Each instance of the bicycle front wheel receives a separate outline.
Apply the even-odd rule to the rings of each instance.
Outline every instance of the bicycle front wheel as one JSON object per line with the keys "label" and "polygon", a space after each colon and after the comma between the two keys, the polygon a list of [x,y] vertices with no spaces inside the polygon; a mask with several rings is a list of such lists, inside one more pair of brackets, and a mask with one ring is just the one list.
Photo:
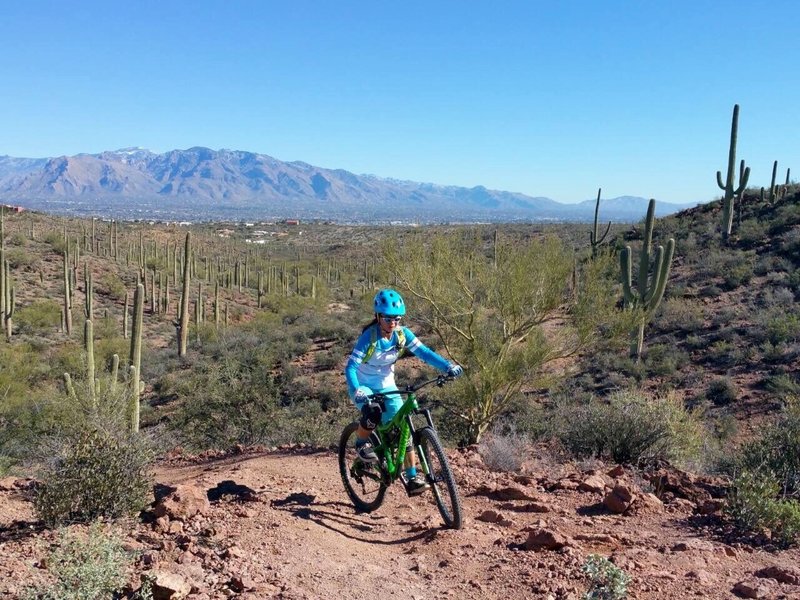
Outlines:
{"label": "bicycle front wheel", "polygon": [[339,469],[345,490],[356,509],[360,512],[371,512],[380,507],[383,502],[387,487],[384,481],[378,465],[363,463],[356,453],[355,445],[358,423],[354,422],[345,427],[341,435],[338,452]]}
{"label": "bicycle front wheel", "polygon": [[417,431],[422,467],[431,486],[435,501],[447,528],[460,529],[463,524],[461,501],[452,471],[450,467],[438,436],[432,428],[425,427]]}

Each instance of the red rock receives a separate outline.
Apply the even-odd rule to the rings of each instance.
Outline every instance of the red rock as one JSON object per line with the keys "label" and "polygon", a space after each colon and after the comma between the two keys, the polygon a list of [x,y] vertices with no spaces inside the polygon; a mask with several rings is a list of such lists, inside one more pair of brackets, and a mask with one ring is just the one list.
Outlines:
{"label": "red rock", "polygon": [[584,492],[601,493],[606,489],[606,482],[601,475],[591,475],[579,484],[577,489]]}
{"label": "red rock", "polygon": [[733,593],[741,597],[755,599],[767,597],[768,591],[765,586],[761,585],[758,581],[750,580],[746,580],[738,583],[733,587]]}
{"label": "red rock", "polygon": [[773,579],[781,583],[796,585],[800,585],[800,568],[789,566],[788,567],[776,566],[770,566],[759,570],[754,573],[755,577]]}
{"label": "red rock", "polygon": [[193,517],[199,514],[207,514],[210,508],[210,504],[205,490],[193,485],[178,485],[169,493],[158,501],[154,508],[154,512],[157,517],[167,516],[171,519],[184,521]]}
{"label": "red rock", "polygon": [[603,501],[604,506],[613,513],[621,514],[625,512],[631,504],[635,498],[633,491],[627,486],[623,484],[617,484],[609,494],[608,494]]}
{"label": "red rock", "polygon": [[180,575],[168,572],[156,572],[152,578],[152,592],[154,600],[180,600],[188,595],[191,590],[191,585],[184,580]]}
{"label": "red rock", "polygon": [[527,550],[558,550],[568,545],[571,540],[556,530],[544,529],[538,529],[530,532],[528,537],[522,546]]}

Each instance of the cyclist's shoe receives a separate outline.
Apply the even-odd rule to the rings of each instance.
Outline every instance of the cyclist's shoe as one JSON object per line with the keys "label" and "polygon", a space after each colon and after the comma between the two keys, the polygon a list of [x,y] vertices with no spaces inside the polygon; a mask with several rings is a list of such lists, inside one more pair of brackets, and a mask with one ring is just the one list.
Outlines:
{"label": "cyclist's shoe", "polygon": [[424,473],[418,472],[415,476],[408,480],[406,485],[407,491],[410,496],[415,496],[421,494],[431,487],[427,481]]}
{"label": "cyclist's shoe", "polygon": [[357,456],[363,463],[368,464],[374,464],[378,462],[378,457],[370,443],[366,443],[356,447]]}

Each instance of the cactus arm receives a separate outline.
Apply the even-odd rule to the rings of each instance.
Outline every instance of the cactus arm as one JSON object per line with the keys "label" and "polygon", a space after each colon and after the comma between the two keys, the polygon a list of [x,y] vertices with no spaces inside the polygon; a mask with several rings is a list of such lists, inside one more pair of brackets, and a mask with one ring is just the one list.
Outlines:
{"label": "cactus arm", "polygon": [[722,183],[721,175],[721,171],[717,171],[716,174],[718,186],[723,190],[726,190],[726,186]]}
{"label": "cactus arm", "polygon": [[626,246],[620,253],[620,263],[621,267],[624,302],[626,306],[634,306],[636,299],[636,297],[632,289],[632,274],[631,251],[630,246]]}
{"label": "cactus arm", "polygon": [[668,241],[663,260],[658,275],[657,286],[654,293],[651,297],[648,308],[650,312],[655,311],[664,295],[666,285],[669,275],[671,264],[673,258],[675,246],[675,242],[672,238]]}
{"label": "cactus arm", "polygon": [[654,221],[655,199],[650,199],[645,220],[645,230],[640,257],[638,283],[639,296],[643,298],[647,288],[648,276],[650,265],[650,261]]}

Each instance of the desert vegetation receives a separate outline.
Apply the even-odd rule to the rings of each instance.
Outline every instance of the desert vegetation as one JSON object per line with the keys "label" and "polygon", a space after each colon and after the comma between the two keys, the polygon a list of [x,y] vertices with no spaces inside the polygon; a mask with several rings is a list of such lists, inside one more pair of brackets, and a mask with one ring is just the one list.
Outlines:
{"label": "desert vegetation", "polygon": [[[800,336],[800,187],[790,182],[757,191],[746,187],[749,171],[742,163],[737,185],[734,181],[737,116],[734,112],[727,179],[722,200],[655,221],[652,202],[645,221],[632,227],[587,225],[430,226],[425,228],[263,224],[222,223],[187,226],[61,218],[31,212],[1,216],[0,304],[4,340],[0,345],[0,474],[35,474],[37,515],[46,526],[135,515],[147,504],[153,460],[178,445],[192,452],[252,445],[304,444],[329,448],[353,415],[341,373],[350,348],[369,315],[374,290],[391,285],[406,295],[411,328],[433,347],[466,367],[465,378],[429,397],[443,433],[452,446],[475,445],[491,470],[514,472],[541,447],[558,446],[568,461],[602,460],[642,468],[665,463],[729,478],[729,496],[723,517],[743,540],[785,547],[796,544],[800,533],[800,432],[797,407]],[[589,563],[592,577],[624,591],[626,579],[603,562]],[[420,362],[405,359],[398,364],[398,379],[411,383],[426,376]]]}

